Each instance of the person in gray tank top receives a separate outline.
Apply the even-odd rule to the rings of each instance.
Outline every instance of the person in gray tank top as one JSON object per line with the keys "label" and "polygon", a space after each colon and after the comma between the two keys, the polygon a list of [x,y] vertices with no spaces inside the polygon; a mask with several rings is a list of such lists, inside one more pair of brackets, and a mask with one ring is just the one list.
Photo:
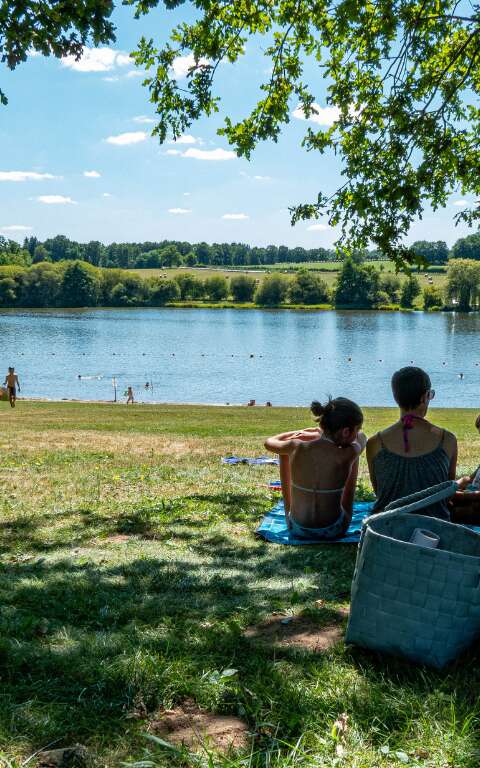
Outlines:
{"label": "person in gray tank top", "polygon": [[[400,408],[400,417],[398,421],[370,438],[367,444],[367,458],[370,476],[377,497],[373,513],[383,511],[390,502],[448,480],[455,480],[457,457],[457,441],[455,435],[433,424],[426,418],[429,405],[435,394],[427,373],[418,367],[409,366],[399,370],[392,376],[392,390],[394,398]],[[423,514],[449,520],[450,516],[447,504],[444,500],[423,510]]]}

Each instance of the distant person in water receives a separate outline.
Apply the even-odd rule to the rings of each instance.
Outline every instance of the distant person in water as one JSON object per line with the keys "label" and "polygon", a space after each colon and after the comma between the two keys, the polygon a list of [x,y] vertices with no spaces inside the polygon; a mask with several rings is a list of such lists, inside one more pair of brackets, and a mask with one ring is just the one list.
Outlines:
{"label": "distant person in water", "polygon": [[338,539],[344,535],[351,521],[358,470],[359,457],[366,445],[366,437],[360,430],[363,423],[363,413],[357,404],[348,399],[340,397],[330,400],[324,405],[315,400],[310,407],[320,426],[296,432],[283,433],[267,439],[265,443],[266,449],[279,454],[282,486],[287,524],[295,537],[313,541]]}
{"label": "distant person in water", "polygon": [[133,390],[131,386],[130,385],[127,389],[127,399],[126,404],[134,404],[134,395]]}
{"label": "distant person in water", "polygon": [[17,387],[20,393],[20,384],[16,373],[14,367],[9,367],[8,372],[6,376],[4,384],[7,388],[9,400],[11,407],[14,408],[16,403],[16,397]]}

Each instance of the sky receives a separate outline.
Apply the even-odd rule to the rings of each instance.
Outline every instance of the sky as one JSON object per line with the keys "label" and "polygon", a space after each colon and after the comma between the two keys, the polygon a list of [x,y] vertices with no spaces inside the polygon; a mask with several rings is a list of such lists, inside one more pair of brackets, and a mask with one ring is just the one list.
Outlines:
{"label": "sky", "polygon": [[[316,200],[318,191],[333,192],[341,182],[341,165],[335,157],[306,152],[300,145],[308,125],[294,102],[291,108],[291,119],[278,143],[263,143],[256,149],[250,162],[236,157],[224,138],[216,135],[225,114],[238,118],[249,113],[258,97],[260,83],[268,79],[269,63],[256,41],[247,44],[247,56],[236,65],[224,64],[218,70],[217,86],[222,99],[221,114],[193,125],[179,142],[161,145],[151,134],[154,113],[140,73],[129,57],[142,33],[162,44],[171,26],[188,17],[188,9],[156,10],[141,20],[134,20],[131,8],[119,6],[112,17],[117,27],[117,42],[99,49],[87,49],[79,62],[32,56],[12,73],[0,65],[1,86],[9,98],[8,106],[0,108],[0,234],[20,241],[33,234],[42,240],[60,233],[78,241],[99,240],[105,243],[170,239],[194,242],[245,242],[255,246],[278,245],[330,248],[338,234],[325,219],[291,226],[288,206]],[[446,209],[436,213],[429,211],[412,227],[408,240],[445,240],[449,245],[472,231],[464,225],[454,226],[453,215],[470,202],[459,194],[452,196]],[[326,102],[324,84],[318,75],[316,124],[329,125],[335,114]],[[176,75],[182,81],[189,63],[181,58],[176,63]]]}

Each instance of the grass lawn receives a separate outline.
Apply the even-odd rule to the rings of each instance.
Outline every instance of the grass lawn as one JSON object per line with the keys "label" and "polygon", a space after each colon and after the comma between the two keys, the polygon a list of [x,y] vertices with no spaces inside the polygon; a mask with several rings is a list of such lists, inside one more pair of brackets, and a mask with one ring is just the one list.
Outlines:
{"label": "grass lawn", "polygon": [[[272,768],[335,766],[350,768],[389,768],[406,764],[440,768],[477,768],[480,762],[479,701],[480,672],[473,653],[442,674],[344,647],[341,641],[319,654],[297,645],[282,647],[261,643],[243,632],[276,612],[277,618],[302,615],[319,627],[330,624],[335,611],[346,606],[355,557],[354,546],[278,547],[254,539],[253,530],[273,499],[264,484],[278,476],[275,467],[222,467],[220,456],[231,453],[263,454],[262,440],[267,434],[309,424],[308,413],[301,409],[144,406],[19,402],[15,411],[0,402],[2,426],[0,612],[0,766],[36,765],[36,750],[83,744],[88,748],[94,766],[119,766],[141,760],[143,768],[190,766]],[[202,752],[174,751],[145,739],[145,733],[155,734],[161,710],[173,710],[188,699],[203,712],[239,717],[254,736],[252,748],[224,756],[209,748]],[[461,468],[471,470],[479,462],[480,442],[473,428],[474,411],[435,411],[436,420],[459,435]],[[392,420],[394,412],[387,409],[367,409],[366,430],[370,434]],[[349,715],[346,729],[342,731],[342,713]]]}

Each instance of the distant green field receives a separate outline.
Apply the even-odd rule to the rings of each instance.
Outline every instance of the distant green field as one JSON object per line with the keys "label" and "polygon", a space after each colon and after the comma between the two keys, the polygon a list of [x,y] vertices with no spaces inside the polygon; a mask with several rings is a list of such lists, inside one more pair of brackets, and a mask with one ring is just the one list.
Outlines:
{"label": "distant green field", "polygon": [[[321,274],[321,276],[331,288],[334,284],[338,272],[341,266],[341,262],[308,262],[304,264],[285,264],[265,265],[261,267],[243,268],[209,268],[197,267],[137,269],[131,271],[142,277],[163,276],[171,278],[178,274],[191,273],[202,279],[220,274],[228,278],[236,274],[248,274],[261,282],[270,272],[281,272],[291,277],[292,273],[303,267]],[[415,273],[419,278],[422,288],[431,285],[442,288],[446,281],[446,269],[442,272],[429,272],[426,278],[426,272]],[[383,272],[394,273],[395,269],[393,263],[388,261],[382,262],[368,262]],[[406,279],[405,275],[399,273],[400,281]]]}

